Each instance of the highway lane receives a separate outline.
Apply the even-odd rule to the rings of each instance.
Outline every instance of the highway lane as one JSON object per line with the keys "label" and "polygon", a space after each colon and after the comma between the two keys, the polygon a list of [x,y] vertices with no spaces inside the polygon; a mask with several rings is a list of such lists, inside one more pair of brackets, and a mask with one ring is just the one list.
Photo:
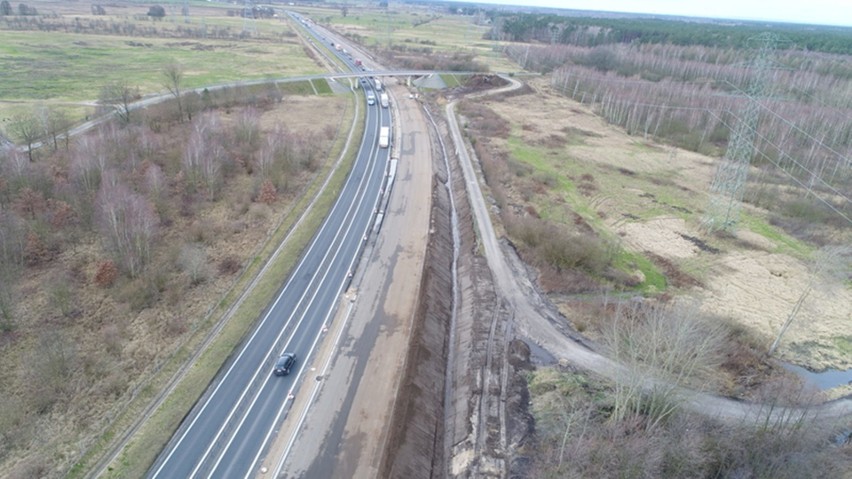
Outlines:
{"label": "highway lane", "polygon": [[[347,285],[365,237],[368,233],[379,200],[389,149],[378,147],[378,131],[381,126],[390,126],[389,112],[377,105],[367,107],[367,119],[363,141],[353,168],[334,206],[305,254],[274,302],[267,310],[256,329],[224,367],[150,470],[148,476],[154,478],[193,477],[244,477],[251,474],[289,406],[289,395],[304,378],[306,366],[339,297]],[[295,352],[300,358],[289,377],[272,376],[272,365],[282,351]]]}

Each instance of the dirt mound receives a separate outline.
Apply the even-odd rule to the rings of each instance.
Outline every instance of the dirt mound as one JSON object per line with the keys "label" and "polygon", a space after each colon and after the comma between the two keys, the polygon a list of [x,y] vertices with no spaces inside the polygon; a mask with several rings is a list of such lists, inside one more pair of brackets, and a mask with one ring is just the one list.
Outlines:
{"label": "dirt mound", "polygon": [[380,477],[442,477],[445,469],[443,462],[444,412],[443,406],[444,394],[445,361],[452,307],[452,271],[453,245],[448,194],[444,188],[433,187],[432,233],[425,261],[426,268],[421,289],[421,294],[411,338],[402,387],[395,410],[382,466],[380,470]]}

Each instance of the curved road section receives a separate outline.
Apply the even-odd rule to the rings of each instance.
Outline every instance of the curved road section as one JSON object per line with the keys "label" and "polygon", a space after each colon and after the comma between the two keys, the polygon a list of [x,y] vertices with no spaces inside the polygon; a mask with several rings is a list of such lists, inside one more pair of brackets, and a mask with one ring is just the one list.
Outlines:
{"label": "curved road section", "polygon": [[[288,412],[296,390],[306,372],[305,367],[323,337],[337,301],[350,282],[353,270],[369,233],[381,195],[390,148],[381,148],[378,141],[380,128],[392,126],[389,111],[377,104],[367,105],[366,126],[361,146],[351,172],[335,204],[300,261],[275,300],[267,309],[253,332],[225,365],[160,455],[148,473],[148,478],[236,478],[254,475],[278,427]],[[288,376],[275,376],[272,371],[277,358],[284,352],[296,353],[298,359]],[[365,88],[372,88],[369,82],[363,82]]]}
{"label": "curved road section", "polygon": [[[608,378],[614,378],[623,373],[622,365],[580,344],[555,326],[561,321],[525,275],[517,273],[523,268],[509,251],[504,251],[491,222],[490,209],[480,188],[480,181],[458,124],[454,101],[446,105],[446,115],[450,132],[458,154],[479,238],[482,242],[486,258],[497,288],[510,303],[515,312],[516,324],[526,338],[531,339],[558,359],[564,360]],[[684,405],[694,411],[732,423],[758,418],[787,421],[809,415],[828,420],[848,417],[852,412],[852,399],[844,398],[809,407],[780,407],[770,404],[748,403],[701,392],[678,388],[678,393],[687,400]],[[503,76],[511,84],[503,88],[474,95],[467,98],[475,98],[511,90],[520,87],[520,83],[515,79]],[[644,387],[653,388],[657,380],[648,377]]]}

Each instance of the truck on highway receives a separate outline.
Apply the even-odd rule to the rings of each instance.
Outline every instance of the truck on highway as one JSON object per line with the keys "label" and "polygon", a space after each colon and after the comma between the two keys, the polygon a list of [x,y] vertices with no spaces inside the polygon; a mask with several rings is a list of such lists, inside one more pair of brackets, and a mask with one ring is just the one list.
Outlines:
{"label": "truck on highway", "polygon": [[382,91],[383,87],[382,83],[380,79],[376,78],[375,81],[375,89],[378,91]]}
{"label": "truck on highway", "polygon": [[387,108],[389,105],[389,98],[387,93],[382,93],[380,96],[380,103],[383,108]]}
{"label": "truck on highway", "polygon": [[389,127],[381,127],[380,131],[379,142],[379,146],[382,148],[389,148],[389,137],[390,131]]}

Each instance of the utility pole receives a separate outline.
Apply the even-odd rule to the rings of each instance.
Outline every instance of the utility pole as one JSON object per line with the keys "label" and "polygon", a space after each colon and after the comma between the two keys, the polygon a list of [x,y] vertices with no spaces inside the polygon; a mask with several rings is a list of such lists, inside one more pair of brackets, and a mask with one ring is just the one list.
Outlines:
{"label": "utility pole", "polygon": [[243,16],[244,20],[243,25],[243,34],[245,35],[252,34],[256,32],[256,27],[254,21],[254,15],[253,4],[251,0],[244,0],[244,5]]}
{"label": "utility pole", "polygon": [[760,118],[760,99],[766,97],[768,74],[772,57],[772,52],[779,40],[777,35],[770,33],[763,33],[753,38],[761,45],[752,63],[754,74],[746,90],[746,103],[734,126],[725,155],[718,165],[711,187],[711,198],[702,225],[709,231],[734,230],[738,221],[750,163],[755,149],[755,140]]}
{"label": "utility pole", "polygon": [[385,8],[386,31],[386,35],[387,47],[389,50],[391,47],[392,42],[391,39],[391,26],[389,14],[389,9]]}

